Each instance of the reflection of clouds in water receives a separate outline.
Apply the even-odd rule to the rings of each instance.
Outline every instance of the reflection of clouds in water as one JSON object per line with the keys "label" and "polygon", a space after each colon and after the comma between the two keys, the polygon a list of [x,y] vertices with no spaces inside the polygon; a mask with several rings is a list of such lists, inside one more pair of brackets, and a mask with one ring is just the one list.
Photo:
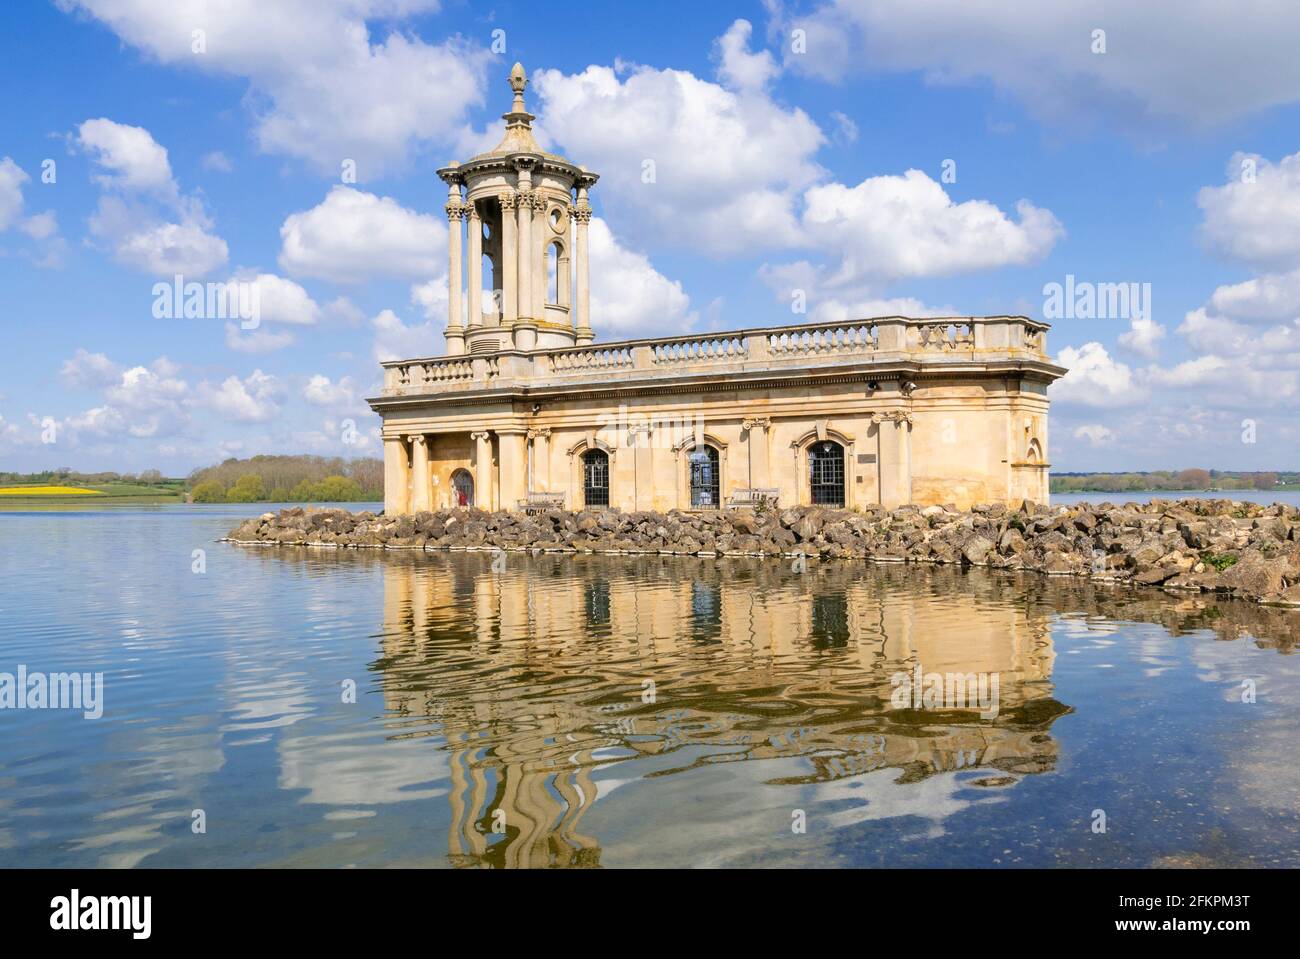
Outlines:
{"label": "reflection of clouds in water", "polygon": [[283,737],[278,746],[281,768],[279,781],[282,788],[308,792],[300,801],[338,806],[369,806],[430,799],[447,794],[447,788],[429,783],[445,783],[449,777],[448,756],[427,739],[376,741],[373,735],[357,732]]}
{"label": "reflection of clouds in water", "polygon": [[853,777],[819,784],[811,788],[814,801],[820,803],[852,803],[850,807],[824,818],[830,828],[841,828],[870,821],[916,817],[928,822],[923,838],[939,838],[946,834],[943,824],[945,819],[978,803],[1001,802],[1006,798],[995,792],[976,798],[968,793],[965,797],[957,795],[969,787],[970,772],[947,772],[930,776],[918,782],[903,782],[897,770],[883,769]]}

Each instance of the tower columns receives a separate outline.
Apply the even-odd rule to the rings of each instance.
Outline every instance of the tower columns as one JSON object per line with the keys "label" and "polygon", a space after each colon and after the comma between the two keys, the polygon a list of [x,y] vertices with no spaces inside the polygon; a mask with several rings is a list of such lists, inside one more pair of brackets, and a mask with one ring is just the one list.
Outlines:
{"label": "tower columns", "polygon": [[482,325],[482,307],[481,296],[483,287],[482,268],[482,250],[483,228],[477,204],[471,201],[467,206],[468,252],[468,327],[476,328]]}
{"label": "tower columns", "polygon": [[502,324],[508,328],[512,327],[518,317],[518,242],[515,217],[519,199],[519,195],[512,190],[508,190],[499,196],[502,212],[502,315]]}
{"label": "tower columns", "polygon": [[534,256],[533,245],[533,193],[530,160],[521,159],[516,165],[518,173],[518,201],[517,298],[517,319],[536,319],[533,315],[532,269]]}
{"label": "tower columns", "polygon": [[464,329],[462,318],[463,307],[462,294],[462,223],[465,213],[465,208],[460,195],[460,184],[457,178],[448,175],[447,180],[449,189],[448,200],[445,208],[449,224],[449,272],[448,276],[449,290],[449,316],[446,337],[447,355],[459,355],[465,353]]}
{"label": "tower columns", "polygon": [[573,214],[575,225],[576,295],[576,342],[580,345],[592,342],[594,335],[590,325],[590,301],[588,247],[588,227],[592,213],[587,196],[587,184],[579,183],[577,204]]}

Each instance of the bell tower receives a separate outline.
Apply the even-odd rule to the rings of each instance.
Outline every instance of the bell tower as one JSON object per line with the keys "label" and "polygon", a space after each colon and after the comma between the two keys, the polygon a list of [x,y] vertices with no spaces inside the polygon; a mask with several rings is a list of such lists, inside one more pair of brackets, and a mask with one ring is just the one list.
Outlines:
{"label": "bell tower", "polygon": [[524,95],[528,80],[522,65],[516,62],[508,78],[514,101],[505,119],[505,136],[495,148],[461,163],[454,162],[436,172],[449,188],[445,209],[449,224],[449,313],[446,337],[448,355],[559,347],[592,342],[587,232],[592,213],[588,195],[598,176],[556,154],[543,152],[532,134],[533,115],[526,110]]}

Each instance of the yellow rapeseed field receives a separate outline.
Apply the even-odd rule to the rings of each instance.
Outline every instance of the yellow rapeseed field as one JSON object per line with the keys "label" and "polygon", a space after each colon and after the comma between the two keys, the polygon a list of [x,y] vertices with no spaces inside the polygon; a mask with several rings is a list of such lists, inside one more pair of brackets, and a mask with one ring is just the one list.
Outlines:
{"label": "yellow rapeseed field", "polygon": [[105,495],[102,491],[90,489],[54,486],[15,486],[13,487],[0,487],[0,496],[49,496],[72,495]]}

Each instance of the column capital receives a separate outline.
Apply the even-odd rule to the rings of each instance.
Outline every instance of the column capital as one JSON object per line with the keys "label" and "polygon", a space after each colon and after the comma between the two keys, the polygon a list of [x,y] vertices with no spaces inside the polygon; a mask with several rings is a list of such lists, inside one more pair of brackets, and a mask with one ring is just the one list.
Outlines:
{"label": "column capital", "polygon": [[498,199],[504,211],[513,211],[516,207],[518,203],[518,194],[513,190],[505,190],[498,194]]}
{"label": "column capital", "polygon": [[584,207],[578,206],[570,209],[569,214],[572,219],[577,223],[581,225],[585,225],[590,223],[592,216],[592,211],[590,207]]}
{"label": "column capital", "polygon": [[491,435],[489,431],[484,430],[482,431],[476,431],[469,434],[471,439],[477,441],[486,440],[490,439]]}
{"label": "column capital", "polygon": [[530,428],[527,433],[528,439],[545,438],[549,438],[552,432],[551,428],[547,427],[542,428]]}
{"label": "column capital", "polygon": [[883,422],[905,423],[909,426],[912,425],[912,418],[909,412],[901,410],[892,410],[880,412],[872,413],[870,417],[872,424],[879,424]]}
{"label": "column capital", "polygon": [[410,434],[405,438],[414,444],[423,445],[426,443],[426,438],[424,434]]}
{"label": "column capital", "polygon": [[771,418],[768,416],[755,417],[745,418],[742,422],[742,428],[747,431],[757,428],[765,431],[771,428]]}
{"label": "column capital", "polygon": [[450,223],[467,218],[467,205],[463,203],[450,202],[445,205],[444,209]]}

